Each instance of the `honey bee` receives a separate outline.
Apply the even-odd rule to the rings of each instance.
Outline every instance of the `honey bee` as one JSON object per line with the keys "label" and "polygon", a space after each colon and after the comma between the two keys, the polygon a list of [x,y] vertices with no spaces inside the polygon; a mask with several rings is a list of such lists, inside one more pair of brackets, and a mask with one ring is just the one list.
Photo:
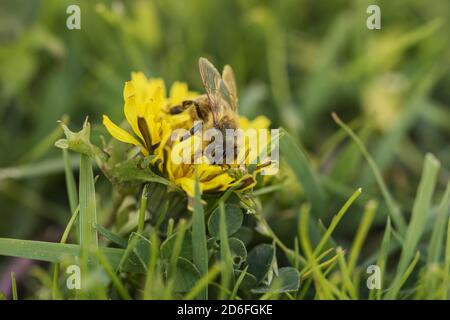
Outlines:
{"label": "honey bee", "polygon": [[[210,61],[200,56],[199,61],[199,69],[203,86],[206,93],[198,97],[194,100],[185,100],[179,105],[174,106],[169,109],[169,113],[173,115],[178,114],[184,111],[188,110],[193,120],[200,120],[204,130],[205,129],[215,128],[223,133],[224,137],[227,129],[237,129],[239,125],[237,89],[234,73],[232,69],[229,65],[225,65],[222,76]],[[195,126],[189,131],[192,135],[199,129]]]}

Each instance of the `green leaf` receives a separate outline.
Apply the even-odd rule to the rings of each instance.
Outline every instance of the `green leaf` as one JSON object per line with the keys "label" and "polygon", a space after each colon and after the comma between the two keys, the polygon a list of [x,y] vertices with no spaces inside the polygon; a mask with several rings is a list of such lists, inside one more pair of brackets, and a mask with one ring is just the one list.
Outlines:
{"label": "green leaf", "polygon": [[[160,248],[160,255],[162,260],[168,261],[170,260],[173,252],[178,231],[167,238],[162,244]],[[188,260],[191,261],[193,257],[192,242],[192,236],[190,231],[186,231],[183,241],[180,254],[179,256]]]}
{"label": "green leaf", "polygon": [[[248,270],[248,266],[243,270],[235,270],[235,278],[237,279],[236,284],[237,286],[239,283],[239,288],[240,288],[244,291],[249,291],[254,288],[257,284],[258,281],[254,275],[249,273]],[[235,287],[236,291],[237,293],[237,289]]]}
{"label": "green leaf", "polygon": [[228,199],[229,198],[233,195],[235,190],[235,189],[239,186],[235,185],[226,190],[225,192],[221,193],[219,197],[213,197],[216,199],[213,201],[207,201],[207,203],[205,207],[205,215],[207,216],[211,214],[218,206],[220,202],[226,203]]}
{"label": "green leaf", "polygon": [[241,268],[239,267],[246,261],[247,257],[247,251],[244,243],[240,240],[236,238],[229,238],[228,241],[230,249],[232,261],[233,261],[233,265],[237,268]]}
{"label": "green leaf", "polygon": [[199,270],[195,266],[195,265],[188,260],[180,256],[177,260],[177,265],[174,284],[174,288],[175,292],[189,292],[195,285],[200,279],[200,274]]}
{"label": "green leaf", "polygon": [[122,269],[124,263],[130,259],[130,255],[134,254],[137,260],[140,264],[143,269],[147,270],[148,263],[150,258],[151,248],[151,242],[146,238],[140,234],[133,232],[130,236],[127,247],[122,258],[120,263],[119,268]]}
{"label": "green leaf", "polygon": [[300,275],[297,269],[290,267],[279,268],[278,274],[273,279],[269,286],[265,286],[258,288],[250,290],[255,293],[279,293],[296,292],[300,287]]}
{"label": "green leaf", "polygon": [[[206,235],[205,220],[204,211],[203,207],[201,203],[201,195],[198,176],[196,173],[195,186],[195,191],[193,208],[192,227],[192,240],[193,258],[193,262],[200,272],[201,277],[202,279],[206,277],[208,273],[208,255]],[[199,291],[197,298],[203,300],[208,300],[208,287],[206,286]]]}
{"label": "green leaf", "polygon": [[253,237],[253,231],[251,228],[244,226],[242,226],[237,232],[233,234],[233,237],[238,239],[240,240],[246,245],[250,244],[251,241]]}
{"label": "green leaf", "polygon": [[111,168],[107,169],[107,172],[110,178],[117,181],[124,182],[154,182],[165,185],[170,186],[175,189],[179,188],[174,184],[168,180],[156,174],[152,171],[148,165],[144,165],[146,161],[141,158],[131,158],[133,159],[126,160],[115,165]]}
{"label": "green leaf", "polygon": [[[234,234],[242,226],[243,220],[243,214],[241,209],[239,206],[232,204],[225,204],[225,213],[227,236]],[[220,208],[217,208],[211,215],[208,221],[208,230],[211,236],[215,237],[216,239],[220,239]]]}
{"label": "green leaf", "polygon": [[257,283],[260,283],[266,276],[270,269],[275,255],[275,251],[273,246],[268,244],[262,244],[252,249],[248,255],[247,261],[248,263],[248,272],[256,277]]}
{"label": "green leaf", "polygon": [[293,171],[296,176],[298,181],[303,187],[304,192],[307,199],[312,205],[313,210],[316,214],[317,218],[323,216],[325,212],[324,210],[325,200],[324,192],[318,182],[309,160],[304,152],[298,146],[292,136],[289,135],[284,129],[280,129],[281,134],[280,141],[280,150],[281,154]]}

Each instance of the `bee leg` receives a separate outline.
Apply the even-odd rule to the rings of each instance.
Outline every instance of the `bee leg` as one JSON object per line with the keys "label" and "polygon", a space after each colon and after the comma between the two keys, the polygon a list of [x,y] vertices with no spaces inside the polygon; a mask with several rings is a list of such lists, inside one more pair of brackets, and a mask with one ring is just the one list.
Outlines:
{"label": "bee leg", "polygon": [[179,114],[186,110],[192,106],[196,106],[198,105],[195,101],[191,100],[186,100],[181,103],[181,104],[173,106],[169,109],[169,114],[174,115]]}
{"label": "bee leg", "polygon": [[180,105],[176,105],[170,108],[168,113],[171,115],[175,115],[180,113],[184,111],[185,109]]}

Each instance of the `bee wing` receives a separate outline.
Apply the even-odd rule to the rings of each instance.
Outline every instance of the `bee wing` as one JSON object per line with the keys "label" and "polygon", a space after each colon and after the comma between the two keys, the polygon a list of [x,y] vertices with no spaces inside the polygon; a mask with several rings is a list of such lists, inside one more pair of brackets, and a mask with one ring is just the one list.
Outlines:
{"label": "bee wing", "polygon": [[234,111],[235,109],[230,91],[229,91],[228,87],[223,79],[221,79],[220,82],[219,90],[220,96],[222,99],[222,103],[227,106],[226,107],[231,109]]}
{"label": "bee wing", "polygon": [[219,72],[217,70],[206,58],[200,57],[199,60],[199,69],[202,80],[202,82],[211,105],[211,110],[213,114],[215,121],[219,118],[218,115],[220,111],[221,99],[221,95],[220,88],[224,85],[220,84],[223,82]]}
{"label": "bee wing", "polygon": [[235,77],[233,70],[229,65],[225,65],[225,66],[222,73],[222,78],[226,86],[228,93],[230,106],[232,107],[233,111],[237,111],[238,103],[237,92],[237,88],[236,84]]}

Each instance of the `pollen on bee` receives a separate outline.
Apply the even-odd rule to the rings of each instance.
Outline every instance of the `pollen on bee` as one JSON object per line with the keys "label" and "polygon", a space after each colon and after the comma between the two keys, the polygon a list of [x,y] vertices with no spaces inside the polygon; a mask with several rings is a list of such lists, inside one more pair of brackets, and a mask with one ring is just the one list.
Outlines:
{"label": "pollen on bee", "polygon": [[279,160],[279,145],[278,141],[279,133],[279,129],[230,129],[220,130],[216,128],[211,128],[204,130],[202,121],[196,121],[194,125],[195,132],[184,129],[178,129],[173,132],[171,136],[171,142],[173,146],[171,152],[171,160],[176,164],[199,164],[204,163],[218,165],[242,166],[264,164],[256,167],[263,172],[271,172],[265,174],[275,174],[274,166],[278,166]]}

